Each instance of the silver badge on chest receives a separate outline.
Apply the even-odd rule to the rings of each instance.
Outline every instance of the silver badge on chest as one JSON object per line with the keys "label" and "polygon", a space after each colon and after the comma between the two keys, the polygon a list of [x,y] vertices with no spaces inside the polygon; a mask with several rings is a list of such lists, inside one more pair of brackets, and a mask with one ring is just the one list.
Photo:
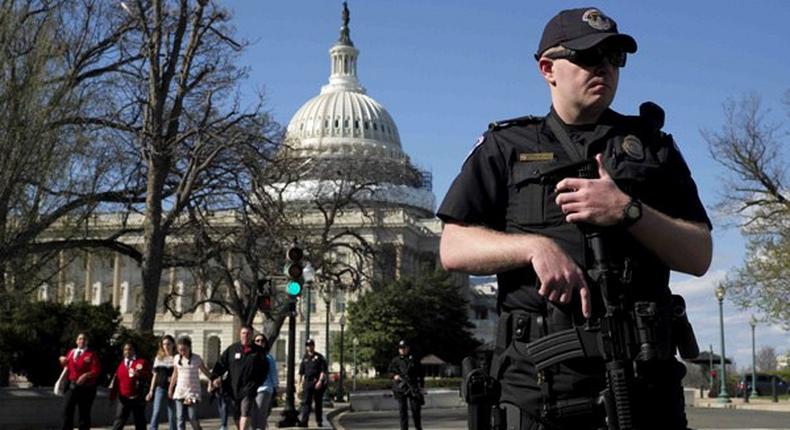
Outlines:
{"label": "silver badge on chest", "polygon": [[629,157],[638,161],[642,161],[645,155],[644,152],[644,147],[641,141],[636,136],[632,135],[627,135],[623,140],[621,145],[623,150]]}

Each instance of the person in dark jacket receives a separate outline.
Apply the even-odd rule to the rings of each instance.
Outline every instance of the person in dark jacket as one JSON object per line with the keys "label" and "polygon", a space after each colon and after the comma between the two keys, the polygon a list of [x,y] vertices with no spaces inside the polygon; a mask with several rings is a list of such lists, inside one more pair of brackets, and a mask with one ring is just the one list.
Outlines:
{"label": "person in dark jacket", "polygon": [[394,357],[389,366],[389,372],[393,381],[393,393],[399,405],[400,423],[400,428],[404,430],[408,429],[408,410],[410,405],[415,428],[421,430],[421,407],[424,402],[424,397],[422,391],[424,387],[424,371],[422,365],[411,353],[409,344],[405,340],[401,340],[398,344],[398,356]]}
{"label": "person in dark jacket", "polygon": [[268,370],[268,363],[266,357],[267,350],[251,342],[254,331],[250,326],[245,325],[240,328],[240,341],[229,346],[223,353],[212,370],[212,382],[215,388],[219,388],[222,383],[221,377],[227,372],[230,383],[230,395],[233,399],[234,407],[234,419],[239,429],[246,429],[248,421],[254,410],[257,389],[263,382]]}

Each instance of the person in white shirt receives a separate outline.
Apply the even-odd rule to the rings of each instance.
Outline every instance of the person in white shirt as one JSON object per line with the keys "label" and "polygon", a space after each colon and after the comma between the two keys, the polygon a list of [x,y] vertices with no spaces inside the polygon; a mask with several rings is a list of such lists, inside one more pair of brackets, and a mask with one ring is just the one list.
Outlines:
{"label": "person in white shirt", "polygon": [[198,418],[197,404],[201,399],[201,387],[199,377],[201,371],[209,378],[210,374],[201,357],[197,354],[193,353],[191,349],[192,344],[190,337],[181,337],[177,343],[178,354],[174,359],[174,371],[169,388],[169,398],[174,399],[176,406],[178,430],[184,430],[187,415],[193,430],[200,430],[201,428]]}

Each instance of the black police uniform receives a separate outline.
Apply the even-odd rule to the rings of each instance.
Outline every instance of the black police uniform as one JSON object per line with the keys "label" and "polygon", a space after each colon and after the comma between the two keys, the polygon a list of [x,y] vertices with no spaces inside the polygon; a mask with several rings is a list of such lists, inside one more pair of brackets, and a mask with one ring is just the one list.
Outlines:
{"label": "black police uniform", "polygon": [[[468,157],[436,214],[445,222],[457,221],[511,233],[532,233],[551,238],[584,270],[592,266],[592,254],[578,225],[568,223],[556,202],[555,182],[543,180],[552,168],[582,158],[589,159],[602,152],[606,169],[623,191],[670,217],[710,224],[687,166],[670,136],[659,131],[655,123],[664,123],[662,118],[624,116],[608,109],[595,125],[577,127],[565,125],[553,110],[545,117],[526,117],[492,124]],[[606,384],[602,360],[580,359],[565,361],[539,382],[533,363],[524,348],[528,342],[555,332],[583,324],[578,290],[569,305],[554,305],[538,294],[538,280],[531,266],[497,274],[499,288],[498,305],[500,313],[492,375],[501,382],[501,401],[520,407],[524,428],[538,428],[537,422],[551,428],[552,424],[545,421],[544,406],[556,406],[569,399],[595,398]],[[637,412],[656,428],[686,429],[681,380],[685,370],[666,346],[663,360],[639,365],[643,386],[651,390],[650,404]],[[656,302],[662,310],[670,307],[669,270],[652,252],[642,246],[622,228],[612,228],[610,233],[615,239],[613,262],[629,265],[634,299]],[[552,423],[561,428],[600,428],[604,419],[599,412]],[[570,138],[574,147],[566,149],[547,123],[552,115]],[[665,345],[672,345],[667,322],[661,322],[660,337]],[[593,301],[593,312],[601,311]]]}
{"label": "black police uniform", "polygon": [[399,404],[400,422],[400,428],[404,430],[408,429],[408,410],[410,404],[414,423],[416,429],[421,430],[421,409],[424,399],[420,390],[424,388],[424,370],[421,364],[410,354],[405,356],[399,355],[393,358],[388,369],[391,378],[398,374],[402,380],[399,383],[394,381],[393,390],[395,397]]}
{"label": "black police uniform", "polygon": [[303,390],[302,407],[301,424],[307,424],[309,417],[312,402],[315,402],[315,409],[316,421],[319,427],[322,425],[322,408],[323,394],[327,386],[325,379],[320,390],[315,389],[315,384],[319,379],[322,372],[327,376],[328,372],[327,360],[319,353],[315,351],[313,355],[305,354],[300,365],[299,374],[303,376]]}

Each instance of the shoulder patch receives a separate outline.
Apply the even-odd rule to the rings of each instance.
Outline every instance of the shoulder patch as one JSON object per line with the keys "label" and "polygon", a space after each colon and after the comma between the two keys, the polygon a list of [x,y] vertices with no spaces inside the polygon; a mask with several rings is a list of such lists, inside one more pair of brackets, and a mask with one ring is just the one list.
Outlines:
{"label": "shoulder patch", "polygon": [[517,125],[521,125],[540,122],[544,118],[530,115],[524,116],[500,121],[496,121],[489,123],[489,130],[493,131],[512,126]]}
{"label": "shoulder patch", "polygon": [[477,150],[486,140],[486,136],[484,135],[480,135],[472,148],[468,153],[465,158],[462,164],[465,164],[468,160]]}

